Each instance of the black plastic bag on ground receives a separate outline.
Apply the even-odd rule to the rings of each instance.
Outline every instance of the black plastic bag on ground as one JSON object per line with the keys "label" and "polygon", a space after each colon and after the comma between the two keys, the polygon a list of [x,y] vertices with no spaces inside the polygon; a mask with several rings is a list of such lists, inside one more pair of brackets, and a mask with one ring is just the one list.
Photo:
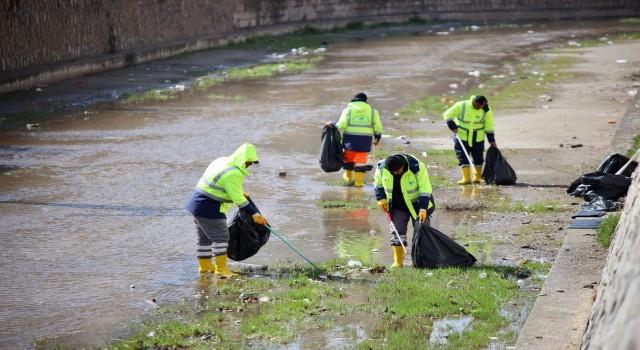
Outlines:
{"label": "black plastic bag on ground", "polygon": [[[603,161],[599,166],[596,171],[601,173],[614,174],[620,170],[630,159],[627,157],[616,153],[607,157]],[[625,176],[630,177],[633,172],[637,167],[638,163],[633,160],[621,174]]]}
{"label": "black plastic bag on ground", "polygon": [[595,211],[605,211],[609,212],[613,211],[617,211],[621,206],[620,202],[605,199],[600,196],[596,196],[590,202],[584,203],[580,206],[582,210]]}
{"label": "black plastic bag on ground", "polygon": [[485,161],[485,165],[482,173],[482,177],[486,184],[505,185],[512,185],[516,183],[517,177],[515,172],[502,155],[497,147],[489,147],[486,153]]}
{"label": "black plastic bag on ground", "polygon": [[251,257],[257,253],[264,244],[266,244],[270,236],[270,232],[266,226],[254,224],[252,217],[243,210],[238,210],[232,218],[227,223],[230,236],[229,243],[227,250],[227,255],[229,259],[236,261],[241,261]]}
{"label": "black plastic bag on ground", "polygon": [[599,196],[609,200],[616,200],[621,197],[625,196],[631,183],[631,178],[621,175],[617,175],[597,172],[582,175],[580,179],[581,184],[588,186],[588,190],[582,196],[585,200],[590,201],[594,198]]}
{"label": "black plastic bag on ground", "polygon": [[342,147],[340,134],[337,128],[330,128],[325,125],[322,132],[320,150],[320,157],[319,161],[321,169],[326,172],[335,172],[341,170],[344,164],[344,152]]}
{"label": "black plastic bag on ground", "polygon": [[419,268],[458,267],[467,267],[471,266],[478,260],[452,239],[431,226],[416,221],[414,229],[414,234],[411,253],[413,266]]}

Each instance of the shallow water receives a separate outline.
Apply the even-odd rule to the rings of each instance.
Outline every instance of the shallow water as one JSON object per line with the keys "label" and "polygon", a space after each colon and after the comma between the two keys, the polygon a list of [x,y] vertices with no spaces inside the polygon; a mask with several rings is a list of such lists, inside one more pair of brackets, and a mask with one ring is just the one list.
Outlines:
{"label": "shallow water", "polygon": [[[336,119],[353,94],[365,90],[373,107],[379,108],[387,130],[401,126],[388,119],[396,109],[423,95],[445,93],[449,84],[464,81],[470,86],[479,83],[467,72],[496,70],[495,57],[509,57],[535,45],[568,40],[573,35],[605,33],[619,24],[600,22],[586,25],[576,23],[463,32],[441,37],[425,31],[414,36],[370,38],[330,47],[326,60],[316,69],[298,74],[218,86],[210,92],[225,98],[210,99],[207,94],[186,93],[172,101],[131,106],[103,105],[84,113],[66,112],[39,129],[4,133],[0,141],[0,267],[2,278],[0,306],[0,348],[29,348],[33,339],[54,339],[66,345],[88,344],[105,345],[131,321],[141,318],[154,307],[145,301],[155,299],[160,305],[196,294],[198,280],[193,222],[182,206],[210,160],[228,155],[244,142],[256,144],[261,164],[252,168],[244,186],[273,228],[313,261],[325,261],[338,256],[384,264],[391,262],[387,219],[377,211],[362,209],[320,209],[321,200],[347,200],[353,196],[370,196],[374,205],[372,186],[359,189],[327,185],[341,177],[339,173],[325,174],[319,169],[318,158],[321,128],[327,120]],[[301,261],[300,257],[274,236],[257,255],[244,262],[252,264],[271,264],[280,260]],[[436,214],[433,222],[441,231],[454,234],[465,224],[466,213]],[[413,146],[429,149],[429,145],[405,146],[389,138],[382,140],[414,154]],[[427,123],[425,129],[444,127],[439,124]],[[338,335],[327,342],[340,346]],[[281,170],[288,172],[284,178],[278,175]]]}

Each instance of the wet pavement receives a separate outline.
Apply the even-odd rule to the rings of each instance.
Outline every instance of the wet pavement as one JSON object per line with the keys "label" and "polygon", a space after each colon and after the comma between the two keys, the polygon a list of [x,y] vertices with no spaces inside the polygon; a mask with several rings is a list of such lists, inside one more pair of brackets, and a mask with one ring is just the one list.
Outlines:
{"label": "wet pavement", "polygon": [[[321,200],[343,200],[358,196],[373,197],[372,187],[348,188],[326,184],[339,178],[339,173],[323,174],[318,165],[320,134],[324,121],[336,119],[355,92],[366,91],[370,103],[381,111],[385,129],[406,127],[390,119],[394,111],[420,96],[446,93],[450,83],[465,81],[472,87],[480,82],[467,74],[472,70],[495,71],[499,61],[538,46],[552,46],[578,35],[598,35],[620,29],[618,23],[599,22],[517,27],[475,31],[458,30],[445,36],[426,31],[412,36],[377,36],[330,46],[325,59],[316,69],[298,74],[225,84],[205,93],[186,92],[174,100],[128,106],[115,103],[92,105],[83,97],[74,97],[83,108],[64,111],[34,129],[19,128],[3,134],[0,140],[0,219],[0,261],[2,280],[0,307],[0,348],[28,348],[34,339],[57,339],[62,344],[103,344],[119,334],[129,322],[140,319],[154,307],[145,301],[152,299],[163,305],[194,294],[198,283],[195,255],[195,234],[190,216],[181,208],[210,160],[231,154],[241,143],[250,142],[257,146],[260,165],[252,168],[244,186],[273,228],[313,261],[325,261],[340,255],[386,264],[391,260],[385,218],[376,211],[360,210],[320,209]],[[52,90],[46,99],[67,96],[95,81],[116,77],[149,76],[149,70],[126,69],[45,87]],[[273,235],[268,244],[245,263],[269,265],[282,260],[300,261],[300,257]],[[433,221],[444,232],[457,232],[468,214],[437,214]],[[30,100],[31,92],[2,97],[2,111]],[[382,141],[392,150],[404,149],[412,153],[431,147],[427,144],[407,146],[388,137]],[[121,94],[125,88],[112,86],[95,90],[111,96]],[[152,81],[170,81],[174,85],[180,77],[153,75]],[[442,125],[430,123],[419,127],[441,129]],[[236,56],[228,64],[246,62]]]}

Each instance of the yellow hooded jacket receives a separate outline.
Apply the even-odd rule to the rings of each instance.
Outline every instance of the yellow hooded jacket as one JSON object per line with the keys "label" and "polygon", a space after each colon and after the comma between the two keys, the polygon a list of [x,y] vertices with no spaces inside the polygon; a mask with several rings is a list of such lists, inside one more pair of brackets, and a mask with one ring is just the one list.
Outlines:
{"label": "yellow hooded jacket", "polygon": [[222,157],[215,160],[209,165],[198,182],[191,196],[187,202],[186,209],[194,215],[209,218],[224,218],[224,215],[233,204],[253,215],[258,210],[243,196],[243,178],[250,175],[246,168],[246,162],[257,162],[258,160],[256,149],[252,144],[246,143],[238,148],[233,154],[228,157]]}

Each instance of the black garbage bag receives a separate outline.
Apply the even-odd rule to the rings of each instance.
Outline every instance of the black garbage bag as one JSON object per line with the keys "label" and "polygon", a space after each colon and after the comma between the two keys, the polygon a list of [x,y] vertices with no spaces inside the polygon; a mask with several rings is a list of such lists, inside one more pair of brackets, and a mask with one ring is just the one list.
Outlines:
{"label": "black garbage bag", "polygon": [[[604,159],[597,169],[596,171],[601,173],[614,174],[620,170],[630,159],[627,157],[616,153],[611,155]],[[638,164],[636,161],[632,161],[625,169],[621,174],[625,176],[630,177],[634,170],[637,168]]]}
{"label": "black garbage bag", "polygon": [[613,211],[617,211],[621,206],[620,202],[605,199],[600,196],[596,196],[590,202],[584,203],[580,206],[582,210],[595,211],[605,211],[609,212]]}
{"label": "black garbage bag", "polygon": [[258,225],[254,223],[252,218],[249,214],[242,210],[238,210],[228,221],[228,228],[230,236],[229,243],[227,250],[227,255],[229,259],[236,261],[242,261],[255,255],[268,240],[270,236],[270,231],[263,225]]}
{"label": "black garbage bag", "polygon": [[482,173],[482,177],[486,184],[505,185],[512,185],[516,183],[517,177],[515,172],[502,155],[497,147],[489,147],[486,153],[485,161],[485,165]]}
{"label": "black garbage bag", "polygon": [[414,229],[414,234],[411,253],[413,266],[419,268],[427,268],[450,267],[456,266],[459,267],[467,267],[471,266],[478,260],[452,239],[431,226],[416,221]]}
{"label": "black garbage bag", "polygon": [[325,125],[322,132],[320,150],[320,157],[319,161],[321,169],[326,172],[335,172],[341,170],[344,164],[344,152],[342,147],[340,134],[337,128],[330,128]]}
{"label": "black garbage bag", "polygon": [[598,172],[591,173],[585,174],[580,177],[581,184],[588,186],[588,190],[581,195],[586,201],[590,201],[594,198],[599,196],[609,200],[616,200],[621,197],[625,196],[631,183],[631,178],[621,175],[617,175]]}

